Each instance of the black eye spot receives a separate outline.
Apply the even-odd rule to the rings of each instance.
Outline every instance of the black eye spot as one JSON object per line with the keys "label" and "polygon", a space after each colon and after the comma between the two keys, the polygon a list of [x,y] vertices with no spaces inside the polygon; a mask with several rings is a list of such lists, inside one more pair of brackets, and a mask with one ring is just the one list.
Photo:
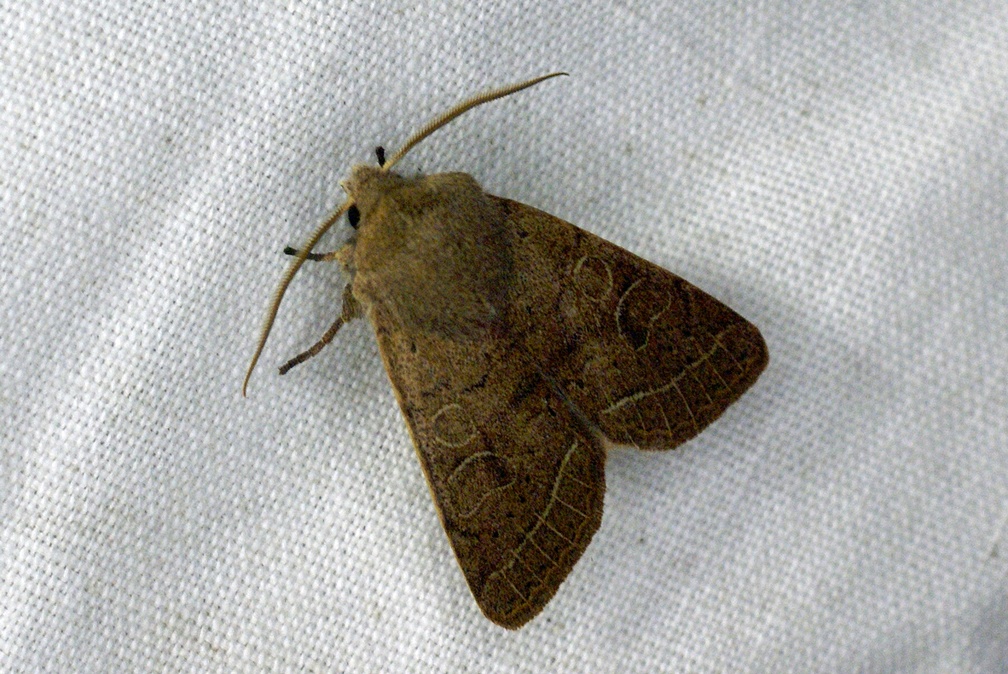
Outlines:
{"label": "black eye spot", "polygon": [[356,205],[351,205],[347,212],[347,216],[350,226],[357,230],[359,224],[360,218],[360,213]]}
{"label": "black eye spot", "polygon": [[379,166],[384,166],[385,162],[385,150],[383,146],[379,146],[375,148],[377,160]]}

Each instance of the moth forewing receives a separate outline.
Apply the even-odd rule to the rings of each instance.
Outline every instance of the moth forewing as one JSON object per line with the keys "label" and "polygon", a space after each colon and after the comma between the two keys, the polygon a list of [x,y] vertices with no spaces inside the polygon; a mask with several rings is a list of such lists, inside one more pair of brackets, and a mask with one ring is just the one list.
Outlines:
{"label": "moth forewing", "polygon": [[[453,550],[478,605],[489,619],[507,628],[519,628],[542,610],[580,557],[602,520],[605,446],[624,443],[644,449],[671,449],[702,431],[751,385],[767,365],[767,348],[758,330],[734,311],[681,278],[563,220],[523,204],[484,193],[472,176],[460,172],[407,179],[388,170],[417,141],[465,110],[544,79],[540,78],[463,102],[414,136],[390,161],[376,168],[356,166],[344,186],[360,217],[355,238],[335,255],[350,276],[341,317],[314,348],[294,360],[300,362],[332,339],[341,324],[362,312],[371,321],[386,368]],[[303,249],[295,265],[309,256]]]}

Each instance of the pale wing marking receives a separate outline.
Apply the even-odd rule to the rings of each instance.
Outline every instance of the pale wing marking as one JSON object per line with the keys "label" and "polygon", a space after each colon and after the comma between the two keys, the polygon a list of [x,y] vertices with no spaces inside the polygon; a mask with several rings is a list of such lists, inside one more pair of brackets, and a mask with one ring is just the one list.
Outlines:
{"label": "pale wing marking", "polygon": [[[553,484],[548,502],[542,514],[537,514],[537,522],[524,534],[522,542],[512,551],[510,562],[490,574],[487,581],[510,570],[518,559],[526,544],[529,543],[541,525],[544,525],[569,543],[574,542],[549,524],[545,519],[550,513],[554,504],[560,500],[557,495],[564,472],[570,459],[579,444],[576,439],[562,460],[556,477]],[[527,605],[529,600],[519,591],[519,595]],[[508,579],[509,584],[514,584]],[[555,565],[557,563],[550,559]]]}
{"label": "pale wing marking", "polygon": [[[507,461],[502,457],[498,457],[495,453],[484,451],[469,456],[458,465],[447,478],[445,482],[453,482],[460,471],[473,462],[486,458],[491,458],[503,461]],[[508,482],[489,489],[482,495],[478,501],[468,512],[458,514],[463,518],[468,518],[478,511],[486,500],[494,493],[508,488],[514,483],[514,479]]]}
{"label": "pale wing marking", "polygon": [[682,401],[686,409],[689,414],[696,433],[700,433],[700,427],[690,404],[682,392],[678,384],[678,377],[671,382]]}
{"label": "pale wing marking", "polygon": [[463,440],[455,442],[440,435],[437,430],[438,420],[453,410],[461,411],[463,414],[467,414],[462,405],[455,403],[451,403],[442,407],[431,419],[432,432],[435,440],[445,446],[451,448],[459,448],[464,446],[475,439],[478,435],[473,421],[467,416],[463,417],[464,420],[472,430],[468,436]]}
{"label": "pale wing marking", "polygon": [[552,563],[555,568],[559,568],[559,564],[548,554],[533,540],[529,539],[530,544],[534,546],[546,559]]}
{"label": "pale wing marking", "polygon": [[746,370],[730,351],[720,341],[721,336],[733,329],[736,326],[732,326],[720,332],[713,338],[714,342],[726,352],[738,368],[740,373],[744,373]]}
{"label": "pale wing marking", "polygon": [[456,475],[458,473],[469,464],[486,457],[495,458],[501,458],[492,452],[488,451],[484,451],[475,453],[469,456],[461,462],[458,465],[447,478],[447,481],[452,481]]}
{"label": "pale wing marking", "polygon": [[566,507],[585,518],[589,517],[587,514],[558,497],[557,496],[557,501],[562,505]]}
{"label": "pale wing marking", "polygon": [[529,600],[525,596],[517,587],[509,577],[506,577],[508,583],[511,587],[522,600],[524,604],[529,604]]}
{"label": "pale wing marking", "polygon": [[[715,345],[693,363],[666,384],[646,391],[639,391],[627,396],[612,404],[601,412],[605,414],[611,414],[619,409],[648,397],[661,394],[675,388],[686,405],[692,418],[693,414],[689,405],[678,386],[678,382],[687,375],[692,375],[695,370],[708,361],[719,348],[732,355],[718,340],[723,331],[714,337]],[[706,395],[710,398],[702,381],[694,376],[695,380],[703,387]],[[738,365],[737,360],[732,356],[733,360]],[[745,370],[739,366],[740,370]]]}

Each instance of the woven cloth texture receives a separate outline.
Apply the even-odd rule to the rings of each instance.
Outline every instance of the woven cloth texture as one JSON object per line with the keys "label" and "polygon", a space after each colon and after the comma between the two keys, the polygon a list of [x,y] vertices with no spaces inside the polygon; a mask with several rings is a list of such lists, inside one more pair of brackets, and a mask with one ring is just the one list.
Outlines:
{"label": "woven cloth texture", "polygon": [[[1008,5],[1002,0],[895,2],[576,2],[204,3],[35,0],[0,7],[0,671],[639,672],[1008,672]],[[467,171],[489,191],[549,211],[667,268],[718,297],[762,329],[771,363],[755,387],[703,434],[673,453],[612,452],[607,462],[606,516],[585,555],[543,613],[518,633],[500,629],[480,615],[443,533],[366,320],[353,323],[319,356],[281,379],[274,367],[319,337],[338,312],[342,277],[337,265],[307,265],[291,287],[246,399],[239,389],[268,302],[287,263],[282,247],[299,244],[343,197],[338,182],[380,144],[392,150],[424,122],[469,94],[556,69],[571,74],[468,114],[422,143],[398,168],[405,172]],[[320,247],[330,249],[347,234],[342,222]]]}

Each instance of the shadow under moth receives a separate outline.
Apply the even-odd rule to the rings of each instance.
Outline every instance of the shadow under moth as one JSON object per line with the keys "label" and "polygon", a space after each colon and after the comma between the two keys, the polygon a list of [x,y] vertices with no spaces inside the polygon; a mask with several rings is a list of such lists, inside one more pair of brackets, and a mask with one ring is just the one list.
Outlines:
{"label": "shadow under moth", "polygon": [[[377,166],[356,165],[342,185],[349,196],[299,251],[278,288],[243,385],[243,395],[290,281],[306,259],[339,261],[348,276],[339,317],[316,345],[285,364],[280,373],[312,356],[332,340],[342,324],[361,316],[368,317],[444,528],[474,598],[486,617],[505,628],[520,628],[543,609],[582,554],[602,521],[606,448],[622,444],[646,450],[672,449],[698,434],[754,383],[769,361],[766,345],[757,328],[731,309],[683,279],[561,219],[524,204],[485,193],[471,175],[457,172],[407,178],[389,170],[417,143],[465,111],[565,73],[554,73],[473,97],[431,121],[387,161],[379,147]],[[344,212],[354,230],[350,241],[334,252],[315,255],[312,248]]]}

